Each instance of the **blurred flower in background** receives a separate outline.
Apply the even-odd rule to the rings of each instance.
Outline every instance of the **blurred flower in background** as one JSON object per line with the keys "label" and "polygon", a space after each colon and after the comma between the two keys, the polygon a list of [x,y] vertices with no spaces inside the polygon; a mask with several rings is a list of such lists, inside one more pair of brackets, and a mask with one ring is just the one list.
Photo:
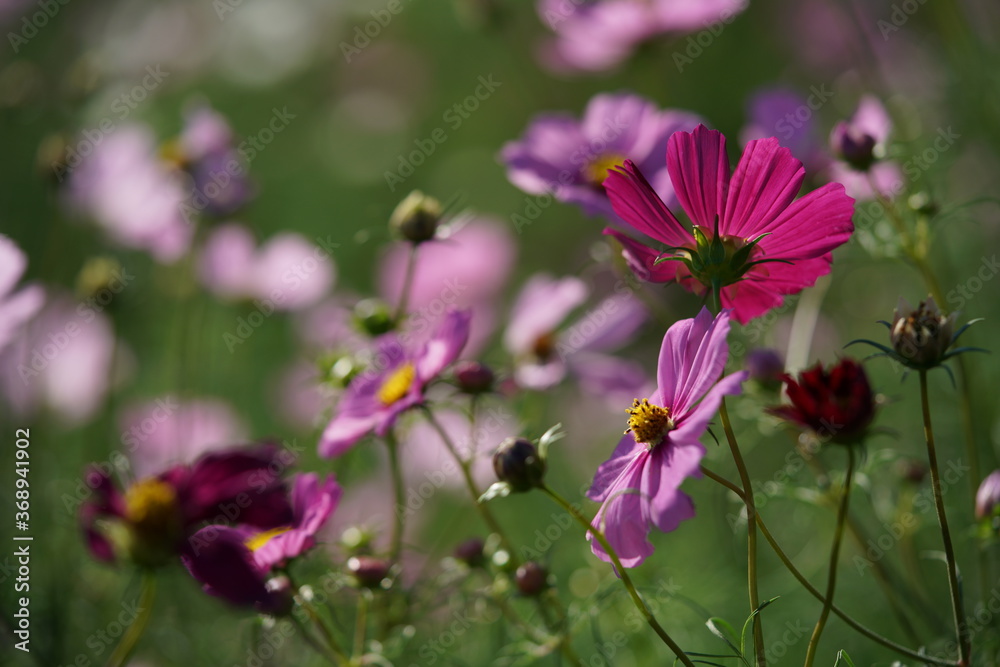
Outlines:
{"label": "blurred flower in background", "polygon": [[44,292],[41,286],[34,284],[26,285],[17,290],[17,284],[27,268],[27,257],[13,241],[0,233],[0,353],[12,339],[19,328],[41,308],[44,300]]}

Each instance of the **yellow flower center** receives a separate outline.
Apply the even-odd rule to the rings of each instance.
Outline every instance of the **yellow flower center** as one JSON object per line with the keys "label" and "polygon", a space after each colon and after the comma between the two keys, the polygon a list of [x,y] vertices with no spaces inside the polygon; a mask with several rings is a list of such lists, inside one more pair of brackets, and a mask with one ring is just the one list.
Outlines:
{"label": "yellow flower center", "polygon": [[407,362],[390,374],[388,378],[384,381],[377,394],[378,398],[384,406],[390,406],[405,397],[410,390],[416,377],[416,373],[415,368],[412,363]]}
{"label": "yellow flower center", "polygon": [[627,158],[621,155],[612,153],[600,155],[587,164],[583,169],[584,178],[593,185],[598,187],[602,187],[604,181],[607,177],[610,170],[623,164]]}
{"label": "yellow flower center", "polygon": [[152,528],[169,525],[178,518],[176,499],[176,494],[172,486],[156,478],[147,478],[132,485],[126,492],[125,496],[126,516],[129,522],[135,526]]}
{"label": "yellow flower center", "polygon": [[633,406],[625,411],[630,415],[625,433],[632,433],[637,442],[646,444],[652,447],[660,443],[666,434],[675,427],[674,421],[671,417],[669,408],[652,404],[646,399],[634,399]]}
{"label": "yellow flower center", "polygon": [[252,551],[257,551],[270,541],[273,538],[292,529],[289,527],[279,527],[255,535],[246,540],[245,545]]}

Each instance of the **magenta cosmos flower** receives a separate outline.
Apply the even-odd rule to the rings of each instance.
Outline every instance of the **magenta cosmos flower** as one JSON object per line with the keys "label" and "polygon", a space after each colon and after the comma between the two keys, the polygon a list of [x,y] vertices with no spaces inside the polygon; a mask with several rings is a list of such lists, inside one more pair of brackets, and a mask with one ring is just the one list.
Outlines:
{"label": "magenta cosmos flower", "polygon": [[373,432],[381,437],[386,435],[403,412],[423,403],[425,387],[458,358],[469,337],[471,313],[461,310],[450,310],[443,319],[437,331],[429,340],[415,347],[408,346],[413,334],[387,334],[377,341],[371,368],[352,380],[338,404],[336,413],[322,434],[319,445],[319,455],[329,458],[339,456],[366,435]]}
{"label": "magenta cosmos flower", "polygon": [[126,553],[132,561],[146,567],[160,566],[192,549],[189,538],[200,525],[212,520],[233,520],[265,530],[288,525],[292,519],[292,510],[288,503],[285,482],[276,472],[288,467],[281,451],[276,446],[267,445],[249,449],[231,449],[205,455],[190,465],[174,466],[153,477],[141,478],[121,493],[104,472],[93,468],[87,475],[87,483],[95,492],[80,508],[80,519],[89,550],[100,560],[113,561],[119,553]]}
{"label": "magenta cosmos flower", "polygon": [[[593,524],[604,532],[625,567],[636,567],[654,551],[647,538],[652,525],[665,532],[673,531],[681,522],[694,516],[693,501],[678,488],[687,477],[701,477],[699,466],[705,451],[699,440],[724,396],[738,394],[747,375],[746,370],[719,379],[727,360],[728,348],[726,337],[730,328],[729,314],[725,311],[715,318],[704,308],[696,318],[679,321],[668,330],[663,340],[657,368],[657,388],[648,399],[636,399],[629,411],[628,429],[609,460],[599,467],[587,497],[602,504]],[[589,533],[592,551],[601,559],[610,562],[610,557]]]}
{"label": "magenta cosmos flower", "polygon": [[227,526],[211,525],[201,529],[189,539],[190,547],[182,556],[183,562],[193,577],[204,585],[204,592],[224,599],[238,606],[253,606],[263,611],[273,611],[281,607],[283,595],[267,586],[272,570],[284,567],[291,560],[305,553],[316,545],[316,536],[336,509],[343,492],[332,473],[323,482],[315,472],[296,476],[293,486],[291,504],[293,515],[289,524],[263,531],[252,525]]}
{"label": "magenta cosmos flower", "polygon": [[509,180],[525,192],[535,195],[550,194],[561,201],[578,205],[589,215],[613,216],[614,212],[602,185],[610,169],[630,159],[646,174],[659,195],[667,202],[673,202],[673,190],[662,160],[670,135],[677,131],[694,129],[702,119],[687,111],[661,110],[652,102],[636,95],[621,93],[597,95],[589,101],[581,120],[566,113],[548,113],[537,116],[528,127],[522,139],[506,144],[499,157],[506,165]]}
{"label": "magenta cosmos flower", "polygon": [[635,164],[629,162],[611,172],[604,184],[616,213],[636,230],[667,246],[664,250],[654,249],[610,228],[604,231],[622,242],[626,259],[640,278],[654,282],[676,282],[701,296],[720,288],[723,307],[733,309],[735,318],[743,324],[782,303],[784,295],[797,293],[831,270],[831,251],[848,240],[852,231],[853,201],[839,184],[828,184],[796,200],[805,172],[801,162],[773,138],[750,141],[732,176],[725,148],[725,138],[720,132],[700,126],[693,133],[677,132],[669,140],[666,163],[679,203],[689,217],[694,229],[687,229],[664,204]]}

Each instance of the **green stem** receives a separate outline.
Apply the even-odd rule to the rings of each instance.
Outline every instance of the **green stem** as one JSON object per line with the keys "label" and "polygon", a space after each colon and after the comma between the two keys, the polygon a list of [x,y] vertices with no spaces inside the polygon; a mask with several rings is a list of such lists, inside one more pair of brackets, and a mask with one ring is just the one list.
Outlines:
{"label": "green stem", "polygon": [[502,546],[509,556],[511,562],[515,567],[520,564],[519,560],[511,542],[502,529],[488,506],[484,503],[477,502],[481,494],[472,477],[469,462],[460,455],[452,440],[428,406],[424,406],[424,412],[426,419],[442,440],[449,452],[460,468],[467,489],[479,513],[490,531],[498,535]]}
{"label": "green stem", "polygon": [[[944,667],[961,667],[957,662],[926,655],[907,648],[888,639],[869,629],[853,619],[836,605],[831,603],[830,608],[832,612],[840,618],[850,627],[859,633],[877,643],[899,654],[916,660],[922,663],[937,665]],[[776,541],[767,528],[761,516],[758,512],[755,519],[762,534],[785,567],[808,592],[821,602],[825,603],[825,599],[822,593],[812,585],[798,569]],[[727,488],[743,500],[743,491],[735,484],[701,465],[701,470],[706,476]]]}
{"label": "green stem", "polygon": [[853,447],[848,446],[848,461],[845,480],[839,506],[833,544],[831,552],[827,585],[822,611],[820,617],[815,626],[808,646],[805,667],[812,667],[820,639],[831,610],[835,589],[837,576],[839,555],[848,508],[853,473],[855,464]]}
{"label": "green stem", "polygon": [[355,628],[353,648],[353,656],[352,663],[359,662],[364,652],[364,647],[367,630],[368,591],[361,590],[358,597],[357,614]]}
{"label": "green stem", "polygon": [[970,665],[971,643],[963,607],[961,590],[958,580],[956,560],[944,505],[928,398],[926,371],[921,370],[920,375],[920,386],[924,433],[927,446],[930,472],[936,508],[944,544],[954,620],[958,639],[960,662],[963,665]]}
{"label": "green stem", "polygon": [[390,561],[398,564],[402,550],[402,542],[405,525],[405,512],[401,511],[405,501],[404,483],[398,454],[399,444],[394,434],[391,430],[385,439],[389,455],[396,509],[390,546]]}
{"label": "green stem", "polygon": [[156,584],[155,575],[149,571],[144,571],[142,577],[142,590],[139,603],[138,615],[128,629],[108,661],[108,667],[121,667],[127,663],[139,640],[144,633],[151,617],[155,596]]}
{"label": "green stem", "polygon": [[418,248],[418,244],[412,244],[408,256],[403,285],[401,289],[400,296],[393,318],[393,322],[398,325],[402,320],[405,317],[415,272]]}
{"label": "green stem", "polygon": [[300,604],[312,621],[314,626],[319,630],[331,652],[342,662],[346,662],[347,658],[346,654],[341,647],[330,630],[320,617],[318,613],[311,603],[300,597]]}
{"label": "green stem", "polygon": [[[757,579],[757,559],[756,508],[752,486],[748,471],[738,445],[729,417],[724,396],[718,408],[730,450],[737,468],[744,491],[743,497],[748,517],[748,591],[751,614],[756,612],[760,607]],[[753,619],[753,626],[756,658],[758,667],[766,667],[766,655],[760,613],[755,613]]]}
{"label": "green stem", "polygon": [[602,532],[596,527],[572,505],[547,485],[542,485],[541,490],[593,535],[610,558],[615,569],[628,592],[634,604],[649,625],[660,638],[686,667],[694,667],[693,662],[663,628],[656,619],[637,591],[619,557]]}

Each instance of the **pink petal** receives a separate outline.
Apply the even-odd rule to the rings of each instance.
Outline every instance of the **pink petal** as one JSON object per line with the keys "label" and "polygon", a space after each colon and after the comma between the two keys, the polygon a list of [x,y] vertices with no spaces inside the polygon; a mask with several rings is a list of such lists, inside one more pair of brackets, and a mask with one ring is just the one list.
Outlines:
{"label": "pink petal", "polygon": [[677,198],[683,208],[688,214],[693,224],[713,229],[716,216],[721,216],[729,184],[730,172],[728,159],[725,149],[725,138],[718,130],[710,130],[700,124],[692,133],[678,132],[671,136],[667,151],[667,165]]}
{"label": "pink petal", "polygon": [[531,351],[538,339],[555,331],[569,314],[587,299],[587,287],[580,279],[573,277],[557,279],[545,274],[537,274],[530,279],[522,290],[512,310],[511,318],[504,339],[505,347],[514,354],[523,354]]}
{"label": "pink petal", "polygon": [[694,505],[690,498],[678,489],[687,477],[700,476],[700,462],[706,452],[700,443],[681,443],[665,442],[653,450],[649,463],[645,467],[642,479],[642,488],[645,512],[649,521],[662,531],[669,532],[677,528],[680,522],[694,517]]}
{"label": "pink petal", "polygon": [[656,261],[663,253],[633,239],[610,227],[605,229],[603,233],[616,239],[623,247],[622,251],[627,263],[637,277],[648,282],[659,283],[671,282],[677,279],[678,271],[682,266],[679,262],[671,260],[657,264]]}
{"label": "pink petal", "polygon": [[377,419],[377,414],[366,414],[359,416],[351,416],[342,414],[337,416],[328,424],[320,438],[318,449],[320,456],[327,458],[338,457],[344,453],[358,441],[374,429]]}
{"label": "pink petal", "polygon": [[780,145],[774,137],[748,142],[730,184],[724,213],[720,223],[721,234],[737,236],[746,239],[754,238],[768,229],[772,222],[785,211],[797,195],[805,176],[803,164],[793,157],[790,150]]}
{"label": "pink petal", "polygon": [[639,232],[670,246],[682,246],[690,243],[693,238],[669,210],[652,187],[631,160],[626,160],[623,166],[612,169],[603,183],[616,215]]}
{"label": "pink petal", "polygon": [[704,307],[695,319],[678,321],[667,331],[662,344],[658,365],[658,386],[664,406],[669,406],[678,418],[686,413],[720,376],[727,359],[728,347],[726,340],[730,327],[728,315],[725,311],[715,318]]}

